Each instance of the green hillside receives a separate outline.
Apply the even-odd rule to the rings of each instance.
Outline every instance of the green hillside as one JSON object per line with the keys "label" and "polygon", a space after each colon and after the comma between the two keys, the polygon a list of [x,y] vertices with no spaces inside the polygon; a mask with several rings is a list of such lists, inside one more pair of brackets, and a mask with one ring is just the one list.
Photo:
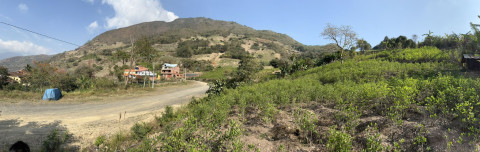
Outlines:
{"label": "green hillside", "polygon": [[[146,38],[155,50],[156,59],[154,59],[156,64],[167,63],[187,64],[196,63],[188,67],[190,71],[207,71],[215,67],[223,66],[236,67],[243,56],[253,56],[261,65],[269,65],[269,62],[274,59],[285,59],[294,54],[297,54],[303,51],[318,52],[331,52],[337,48],[329,46],[306,46],[298,42],[287,35],[265,30],[258,30],[232,22],[222,21],[205,18],[183,18],[170,22],[159,21],[142,23],[123,28],[112,30],[101,34],[75,50],[69,51],[55,55],[49,62],[57,67],[64,69],[68,72],[72,72],[80,66],[85,65],[94,68],[96,77],[107,77],[116,78],[111,74],[118,73],[118,68],[126,65],[118,55],[119,52],[129,52],[133,49],[131,44],[138,40]],[[152,66],[140,60],[136,64],[147,66]]]}
{"label": "green hillside", "polygon": [[480,134],[480,106],[479,102],[480,80],[465,75],[456,58],[460,54],[450,51],[443,51],[430,47],[424,48],[374,52],[369,52],[365,55],[359,55],[342,63],[335,62],[305,71],[297,72],[287,77],[248,85],[243,85],[235,89],[227,89],[218,95],[192,100],[189,105],[174,111],[170,108],[153,122],[134,125],[130,133],[119,133],[98,144],[102,150],[111,151],[125,148],[135,151],[258,151],[295,151],[299,150],[314,151],[440,151],[448,150],[455,151],[474,151]]}

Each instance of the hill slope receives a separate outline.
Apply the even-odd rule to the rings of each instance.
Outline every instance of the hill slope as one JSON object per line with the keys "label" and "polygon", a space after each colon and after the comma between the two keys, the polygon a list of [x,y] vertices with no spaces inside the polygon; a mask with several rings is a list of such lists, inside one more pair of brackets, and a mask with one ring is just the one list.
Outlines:
{"label": "hill slope", "polygon": [[246,85],[204,98],[193,100],[186,106],[175,112],[167,109],[163,116],[149,123],[135,125],[127,135],[123,132],[113,136],[99,147],[107,150],[126,149],[141,151],[155,150],[160,151],[258,151],[428,151],[478,151],[480,130],[480,107],[479,100],[480,80],[464,74],[456,59],[451,58],[454,53],[433,48],[421,48],[378,52],[365,55],[359,55],[342,63],[336,62],[294,74],[286,78]]}
{"label": "hill slope", "polygon": [[[112,30],[101,34],[82,46],[75,50],[59,54],[52,58],[51,63],[59,67],[70,70],[74,70],[81,65],[86,65],[97,69],[96,75],[101,77],[109,75],[115,71],[116,67],[120,67],[124,65],[119,59],[115,57],[115,53],[121,50],[127,52],[131,51],[131,42],[141,38],[147,38],[150,42],[157,52],[157,63],[165,63],[163,62],[178,63],[189,62],[189,60],[202,61],[191,67],[192,71],[199,69],[210,69],[204,66],[235,66],[239,64],[238,55],[246,52],[256,58],[256,60],[265,65],[271,60],[277,58],[284,58],[299,52],[297,48],[305,48],[304,45],[298,42],[287,35],[265,30],[257,30],[232,22],[214,20],[206,18],[184,18],[169,22],[158,21],[143,23],[123,28]],[[190,54],[184,55],[184,51],[191,51]]]}
{"label": "hill slope", "polygon": [[53,56],[51,55],[35,55],[31,56],[18,56],[0,60],[0,66],[4,66],[7,67],[10,72],[17,71],[23,69],[27,64],[34,65],[33,61],[34,62],[47,61]]}

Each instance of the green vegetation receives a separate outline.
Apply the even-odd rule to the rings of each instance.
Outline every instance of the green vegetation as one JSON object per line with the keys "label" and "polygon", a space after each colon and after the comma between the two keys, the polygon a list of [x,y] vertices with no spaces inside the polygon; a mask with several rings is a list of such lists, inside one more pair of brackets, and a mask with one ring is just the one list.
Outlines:
{"label": "green vegetation", "polygon": [[329,151],[341,152],[345,152],[352,151],[352,136],[344,131],[339,131],[337,130],[333,127],[331,127],[329,131],[329,136],[327,144],[327,149],[328,147]]}
{"label": "green vegetation", "polygon": [[208,81],[212,81],[221,79],[233,72],[236,69],[233,67],[218,67],[214,69],[211,71],[205,72],[197,79]]}
{"label": "green vegetation", "polygon": [[[454,61],[450,60],[449,51],[442,51],[432,47],[424,47],[417,49],[396,50],[377,52],[368,52],[364,55],[357,56],[344,62],[335,62],[310,69],[295,72],[282,79],[271,80],[253,84],[244,82],[232,89],[226,86],[205,98],[192,100],[188,106],[182,108],[175,112],[170,111],[152,125],[152,129],[148,134],[156,133],[155,140],[149,144],[159,146],[161,151],[217,150],[233,150],[237,148],[245,150],[249,147],[242,144],[241,136],[260,136],[260,134],[251,134],[245,130],[256,119],[248,116],[258,114],[259,124],[278,123],[280,110],[293,118],[302,140],[298,142],[316,145],[325,145],[330,151],[339,151],[362,150],[366,151],[431,150],[428,137],[428,127],[433,119],[453,118],[458,119],[460,124],[456,129],[464,131],[466,136],[473,137],[480,135],[480,116],[475,113],[480,113],[478,104],[480,89],[480,80],[467,77],[462,75],[462,68]],[[400,127],[416,130],[412,134],[388,132],[381,132],[386,125],[369,125],[365,129],[361,129],[363,118],[371,116],[384,118],[386,123],[393,128]],[[334,112],[332,116],[323,117],[321,122],[319,116],[326,114],[314,108],[319,105],[331,107]],[[326,120],[334,121],[333,125],[327,125],[328,129],[320,129]],[[365,134],[364,138],[365,142],[358,142],[358,134]],[[426,115],[425,117],[411,116],[412,112]],[[145,142],[139,139],[132,138],[128,141]],[[433,125],[451,126],[451,123]],[[265,133],[263,138],[272,138]],[[393,138],[387,141],[382,136]],[[412,119],[421,119],[424,121],[412,121]],[[361,144],[362,148],[352,146]],[[222,73],[220,68],[216,73]],[[462,143],[467,143],[465,137]]]}
{"label": "green vegetation", "polygon": [[2,66],[0,66],[0,89],[3,89],[4,86],[8,84],[7,79],[8,81],[9,72],[8,74],[8,69]]}
{"label": "green vegetation", "polygon": [[[51,133],[47,135],[46,139],[43,141],[42,146],[42,152],[61,151],[67,151],[68,149],[68,148],[64,146],[64,144],[66,144],[70,138],[71,135],[68,134],[68,131],[60,131],[56,129],[54,129]],[[63,147],[62,146],[63,144]]]}

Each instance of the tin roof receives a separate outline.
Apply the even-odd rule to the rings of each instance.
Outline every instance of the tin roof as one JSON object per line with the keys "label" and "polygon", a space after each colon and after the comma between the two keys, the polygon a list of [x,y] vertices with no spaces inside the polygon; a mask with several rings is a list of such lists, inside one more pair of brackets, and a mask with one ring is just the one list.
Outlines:
{"label": "tin roof", "polygon": [[477,56],[473,54],[463,54],[463,58],[468,59],[474,59],[479,60],[480,58],[480,56]]}
{"label": "tin roof", "polygon": [[168,67],[172,68],[177,67],[178,64],[172,64],[166,63],[162,66],[167,67]]}

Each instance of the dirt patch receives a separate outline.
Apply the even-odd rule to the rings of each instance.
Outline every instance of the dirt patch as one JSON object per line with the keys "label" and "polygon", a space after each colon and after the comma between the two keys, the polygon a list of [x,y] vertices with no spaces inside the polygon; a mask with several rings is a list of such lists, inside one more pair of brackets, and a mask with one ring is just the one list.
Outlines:
{"label": "dirt patch", "polygon": [[[343,121],[338,119],[338,115],[341,111],[334,109],[332,105],[312,102],[313,103],[301,103],[295,107],[291,106],[280,108],[272,122],[267,123],[262,120],[259,109],[254,107],[246,107],[244,118],[245,134],[240,138],[251,151],[257,150],[264,151],[328,151],[326,146],[328,141],[330,127],[341,124]],[[355,120],[356,124],[350,133],[352,136],[353,151],[360,151],[365,148],[368,138],[378,134],[377,138],[382,146],[390,150],[397,149],[403,151],[474,151],[478,150],[480,144],[474,140],[474,136],[470,136],[461,133],[462,127],[453,121],[450,121],[430,118],[426,113],[422,107],[417,107],[416,110],[411,110],[400,123],[393,121],[387,117],[370,113]],[[305,136],[304,132],[295,121],[294,110],[299,107],[314,112],[318,120],[315,129],[319,134],[316,136]],[[421,141],[422,138],[426,139],[426,143]],[[309,140],[304,140],[309,137]]]}

